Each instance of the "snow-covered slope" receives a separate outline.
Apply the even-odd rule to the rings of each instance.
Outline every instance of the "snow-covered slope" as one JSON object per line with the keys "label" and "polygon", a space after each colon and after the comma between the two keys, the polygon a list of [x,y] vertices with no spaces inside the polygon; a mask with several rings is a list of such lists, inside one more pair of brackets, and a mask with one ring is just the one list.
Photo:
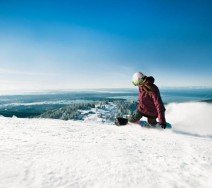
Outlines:
{"label": "snow-covered slope", "polygon": [[[212,144],[211,133],[206,131],[210,124],[206,126],[204,121],[209,112],[212,107],[207,105],[202,108],[201,103],[193,103],[190,107],[190,103],[172,104],[167,107],[167,119],[171,123],[173,128],[168,130],[151,129],[143,128],[136,124],[127,126],[119,127],[111,125],[104,125],[93,121],[85,122],[53,120],[39,119],[28,119],[8,118],[0,117],[0,187],[3,188],[13,187],[17,188],[59,187],[211,187],[212,183]],[[191,126],[195,121],[204,131],[197,134],[193,131]],[[206,114],[195,119],[194,113],[199,115],[203,108]]]}

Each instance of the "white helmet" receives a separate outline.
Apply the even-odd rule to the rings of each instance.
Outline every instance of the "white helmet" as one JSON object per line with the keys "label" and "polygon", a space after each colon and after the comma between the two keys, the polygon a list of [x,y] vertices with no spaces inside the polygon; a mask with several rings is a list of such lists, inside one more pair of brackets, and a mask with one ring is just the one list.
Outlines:
{"label": "white helmet", "polygon": [[145,82],[146,77],[143,73],[139,72],[137,72],[133,75],[132,80],[132,82],[134,86],[138,86]]}

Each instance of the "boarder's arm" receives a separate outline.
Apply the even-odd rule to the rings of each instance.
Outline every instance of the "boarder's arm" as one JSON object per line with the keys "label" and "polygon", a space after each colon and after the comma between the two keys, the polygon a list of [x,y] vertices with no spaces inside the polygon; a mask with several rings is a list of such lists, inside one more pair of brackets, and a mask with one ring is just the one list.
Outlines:
{"label": "boarder's arm", "polygon": [[152,96],[154,103],[155,106],[157,110],[158,116],[159,124],[164,125],[166,124],[165,113],[165,108],[162,101],[159,90],[158,91],[158,87],[156,90],[152,92]]}

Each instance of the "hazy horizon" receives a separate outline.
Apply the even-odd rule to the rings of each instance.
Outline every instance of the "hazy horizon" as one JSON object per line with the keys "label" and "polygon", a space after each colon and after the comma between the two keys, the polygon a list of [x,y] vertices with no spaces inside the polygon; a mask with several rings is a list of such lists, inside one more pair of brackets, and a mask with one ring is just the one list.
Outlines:
{"label": "hazy horizon", "polygon": [[[108,92],[112,91],[116,92],[133,91],[137,92],[139,88],[135,87],[127,87],[125,88],[91,88],[65,89],[57,89],[39,90],[17,90],[9,91],[11,90],[5,91],[0,91],[0,96],[7,95],[14,95],[18,94],[23,95],[38,94],[53,94],[77,92]],[[162,91],[165,90],[180,90],[178,89],[187,90],[209,90],[207,89],[212,90],[212,87],[196,86],[191,86],[187,87],[179,86],[174,87],[168,86],[163,86],[158,88]]]}

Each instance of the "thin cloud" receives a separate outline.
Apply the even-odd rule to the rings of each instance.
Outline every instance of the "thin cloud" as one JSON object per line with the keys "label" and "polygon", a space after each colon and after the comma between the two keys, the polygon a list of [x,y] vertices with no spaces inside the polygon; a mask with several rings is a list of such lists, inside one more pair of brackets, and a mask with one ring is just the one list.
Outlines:
{"label": "thin cloud", "polygon": [[5,74],[20,75],[35,76],[58,76],[58,74],[52,73],[36,72],[29,72],[17,70],[9,69],[0,68],[0,74]]}

